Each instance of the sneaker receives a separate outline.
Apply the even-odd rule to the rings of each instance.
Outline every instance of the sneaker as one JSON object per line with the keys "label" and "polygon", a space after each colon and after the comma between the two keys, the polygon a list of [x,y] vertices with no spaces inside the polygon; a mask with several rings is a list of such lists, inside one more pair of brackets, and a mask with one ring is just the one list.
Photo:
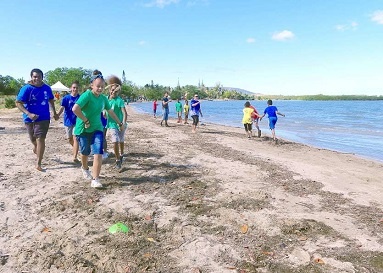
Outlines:
{"label": "sneaker", "polygon": [[121,161],[116,161],[114,168],[118,170],[122,169],[121,168]]}
{"label": "sneaker", "polygon": [[87,169],[83,169],[81,166],[82,173],[84,178],[88,180],[92,180],[93,178],[89,169],[85,170]]}
{"label": "sneaker", "polygon": [[94,188],[103,188],[103,186],[100,182],[99,179],[93,179],[91,182],[91,187]]}
{"label": "sneaker", "polygon": [[108,152],[104,152],[102,155],[102,158],[103,160],[108,158],[109,157],[109,153]]}

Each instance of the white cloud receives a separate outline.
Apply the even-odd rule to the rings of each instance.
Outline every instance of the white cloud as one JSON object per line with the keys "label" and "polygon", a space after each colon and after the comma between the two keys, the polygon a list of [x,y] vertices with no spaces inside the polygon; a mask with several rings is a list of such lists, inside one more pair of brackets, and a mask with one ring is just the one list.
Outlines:
{"label": "white cloud", "polygon": [[189,0],[186,5],[188,6],[186,7],[191,7],[197,5],[207,5],[209,4],[209,0]]}
{"label": "white cloud", "polygon": [[347,28],[346,27],[345,25],[337,25],[336,24],[335,29],[339,31],[343,31]]}
{"label": "white cloud", "polygon": [[155,0],[148,3],[144,4],[145,7],[153,7],[164,8],[164,7],[172,4],[176,4],[181,0]]}
{"label": "white cloud", "polygon": [[146,41],[142,40],[141,41],[140,40],[138,44],[141,46],[142,46],[146,45]]}
{"label": "white cloud", "polygon": [[295,37],[294,33],[291,33],[293,32],[287,30],[283,30],[283,31],[275,33],[272,35],[272,39],[275,40],[280,41],[284,41],[292,39]]}
{"label": "white cloud", "polygon": [[255,39],[253,38],[249,38],[245,40],[247,41],[245,42],[250,43],[255,43]]}
{"label": "white cloud", "polygon": [[358,23],[356,22],[351,22],[351,24],[350,24],[353,29],[356,29],[358,25]]}
{"label": "white cloud", "polygon": [[383,24],[383,10],[378,10],[374,12],[371,16],[371,20],[379,24]]}
{"label": "white cloud", "polygon": [[338,25],[335,26],[335,29],[339,31],[356,30],[358,26],[358,23],[356,22],[352,22],[348,24]]}

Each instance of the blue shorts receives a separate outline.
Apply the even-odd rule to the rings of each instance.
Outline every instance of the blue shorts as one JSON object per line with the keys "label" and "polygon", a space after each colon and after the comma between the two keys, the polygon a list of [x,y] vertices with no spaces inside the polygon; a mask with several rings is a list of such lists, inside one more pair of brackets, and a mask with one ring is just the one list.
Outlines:
{"label": "blue shorts", "polygon": [[269,117],[269,128],[271,129],[275,129],[275,126],[277,121],[277,117]]}
{"label": "blue shorts", "polygon": [[79,144],[81,154],[86,156],[90,155],[91,150],[92,150],[94,154],[103,154],[104,133],[101,131],[96,131],[92,133],[84,133],[81,135],[77,135],[76,137]]}

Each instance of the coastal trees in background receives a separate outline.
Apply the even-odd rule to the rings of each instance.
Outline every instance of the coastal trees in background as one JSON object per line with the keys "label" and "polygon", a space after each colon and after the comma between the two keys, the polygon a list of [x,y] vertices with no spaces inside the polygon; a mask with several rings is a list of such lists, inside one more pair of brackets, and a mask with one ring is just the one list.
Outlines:
{"label": "coastal trees in background", "polygon": [[4,76],[0,75],[0,94],[3,95],[16,95],[21,87],[22,87],[25,83],[24,79],[14,79],[13,77],[6,75],[8,76]]}
{"label": "coastal trees in background", "polygon": [[69,86],[75,81],[79,81],[81,87],[84,91],[87,87],[88,88],[90,80],[92,73],[93,70],[87,69],[81,68],[83,67],[77,68],[69,68],[64,67],[60,68],[57,68],[53,70],[47,71],[44,76],[44,79],[48,85],[52,85],[59,81],[63,83],[64,85]]}

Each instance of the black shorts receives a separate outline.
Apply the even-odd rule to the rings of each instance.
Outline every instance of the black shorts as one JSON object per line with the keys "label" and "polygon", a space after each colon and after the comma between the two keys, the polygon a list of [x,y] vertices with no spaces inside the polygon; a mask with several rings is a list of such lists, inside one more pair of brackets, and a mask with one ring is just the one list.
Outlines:
{"label": "black shorts", "polygon": [[199,120],[199,116],[197,115],[193,115],[191,116],[193,120],[193,125],[198,125]]}
{"label": "black shorts", "polygon": [[252,124],[250,123],[248,124],[244,124],[244,129],[245,127],[246,132],[251,131],[252,131]]}
{"label": "black shorts", "polygon": [[50,120],[43,120],[43,121],[27,123],[25,123],[25,125],[27,129],[30,140],[33,141],[37,138],[46,138],[47,133],[49,128],[50,122]]}

